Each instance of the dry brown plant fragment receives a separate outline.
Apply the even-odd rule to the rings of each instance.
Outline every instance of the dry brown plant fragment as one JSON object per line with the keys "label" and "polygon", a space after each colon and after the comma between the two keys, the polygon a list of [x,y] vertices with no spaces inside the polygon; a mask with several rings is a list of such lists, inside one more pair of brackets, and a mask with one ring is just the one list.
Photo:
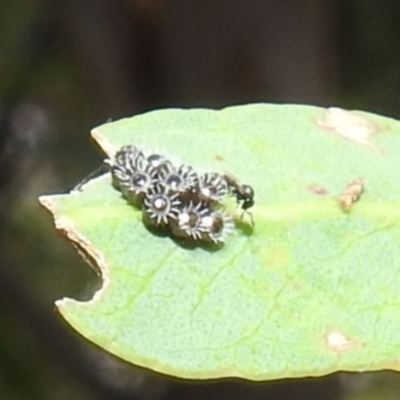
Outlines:
{"label": "dry brown plant fragment", "polygon": [[359,200],[364,190],[365,180],[361,177],[360,177],[348,183],[346,187],[339,197],[338,202],[341,208],[345,211],[349,211],[353,204],[355,202]]}

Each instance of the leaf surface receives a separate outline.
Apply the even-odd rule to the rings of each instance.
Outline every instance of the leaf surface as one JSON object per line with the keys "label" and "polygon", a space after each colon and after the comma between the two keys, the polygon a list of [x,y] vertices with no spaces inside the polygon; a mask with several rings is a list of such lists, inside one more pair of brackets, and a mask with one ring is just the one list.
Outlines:
{"label": "leaf surface", "polygon": [[[304,106],[256,104],[228,108],[218,111],[202,109],[157,111],[103,125],[93,131],[94,138],[110,158],[121,145],[133,144],[146,150],[154,150],[204,171],[228,172],[254,187],[256,204],[251,210],[255,223],[254,231],[250,229],[249,220],[240,221],[240,210],[235,210],[237,226],[222,248],[214,251],[203,247],[188,248],[165,236],[154,235],[144,227],[140,211],[129,205],[111,185],[109,173],[91,181],[80,191],[65,195],[42,196],[41,202],[54,213],[57,227],[82,248],[101,268],[104,284],[91,301],[84,303],[68,298],[56,303],[64,318],[81,334],[108,351],[132,363],[175,376],[198,379],[236,376],[256,380],[322,375],[340,370],[357,371],[399,368],[400,340],[400,122],[368,113]],[[336,201],[349,183],[360,177],[366,182],[360,198],[345,212]]]}

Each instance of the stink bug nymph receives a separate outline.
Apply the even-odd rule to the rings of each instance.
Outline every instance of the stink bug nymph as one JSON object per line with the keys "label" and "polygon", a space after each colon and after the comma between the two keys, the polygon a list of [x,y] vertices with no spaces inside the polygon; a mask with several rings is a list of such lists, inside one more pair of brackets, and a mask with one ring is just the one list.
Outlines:
{"label": "stink bug nymph", "polygon": [[201,176],[199,182],[199,196],[203,201],[210,202],[215,202],[219,203],[224,197],[228,192],[228,185],[225,179],[222,175],[212,172],[214,173],[207,173]]}
{"label": "stink bug nymph", "polygon": [[226,237],[233,232],[234,224],[231,216],[227,213],[222,211],[216,210],[210,210],[207,215],[203,216],[201,225],[205,232],[205,237],[217,244],[225,242]]}
{"label": "stink bug nymph", "polygon": [[144,168],[144,163],[145,159],[143,153],[134,146],[132,145],[122,146],[117,152],[113,160],[109,162],[111,171],[113,186],[117,189],[123,190],[123,187],[128,187],[130,179],[135,172]]}
{"label": "stink bug nymph", "polygon": [[164,169],[160,174],[160,179],[163,184],[170,190],[174,192],[178,192],[181,194],[190,190],[195,189],[198,183],[198,177],[196,173],[192,167],[184,165],[182,165],[178,168],[173,167],[169,169]]}
{"label": "stink bug nymph", "polygon": [[167,193],[164,186],[158,185],[153,189],[149,191],[146,195],[144,199],[144,204],[143,213],[144,218],[150,219],[155,225],[167,225],[171,219],[176,220],[179,212],[179,207],[181,203],[178,197],[178,194],[173,194]]}
{"label": "stink bug nymph", "polygon": [[155,177],[155,178],[159,179],[159,176],[164,172],[162,171],[167,171],[171,169],[172,168],[172,164],[165,156],[155,153],[148,155],[147,160],[148,165]]}
{"label": "stink bug nymph", "polygon": [[122,188],[122,191],[128,200],[135,206],[140,207],[147,192],[153,189],[155,181],[153,174],[148,171],[148,168],[137,171],[132,175],[127,185]]}
{"label": "stink bug nymph", "polygon": [[201,239],[203,234],[206,230],[206,227],[203,227],[203,218],[208,215],[210,211],[208,207],[204,204],[200,202],[195,205],[190,201],[189,205],[183,207],[180,211],[177,220],[178,223],[176,227],[174,227],[173,231],[176,236],[185,237],[191,237],[192,239],[199,240]]}

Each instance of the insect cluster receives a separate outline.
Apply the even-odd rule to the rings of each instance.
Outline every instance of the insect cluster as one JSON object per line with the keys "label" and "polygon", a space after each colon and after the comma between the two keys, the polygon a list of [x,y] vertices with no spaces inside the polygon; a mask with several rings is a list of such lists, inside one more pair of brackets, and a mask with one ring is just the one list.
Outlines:
{"label": "insect cluster", "polygon": [[233,219],[223,208],[221,204],[224,197],[228,194],[235,195],[238,201],[243,201],[242,207],[244,211],[253,205],[254,192],[250,186],[238,184],[233,178],[213,172],[202,174],[197,173],[190,165],[177,165],[162,155],[152,153],[147,155],[132,144],[121,148],[116,154],[111,163],[111,171],[113,186],[120,191],[129,202],[142,210],[144,225],[167,229],[172,236],[214,243],[222,243],[233,230]]}

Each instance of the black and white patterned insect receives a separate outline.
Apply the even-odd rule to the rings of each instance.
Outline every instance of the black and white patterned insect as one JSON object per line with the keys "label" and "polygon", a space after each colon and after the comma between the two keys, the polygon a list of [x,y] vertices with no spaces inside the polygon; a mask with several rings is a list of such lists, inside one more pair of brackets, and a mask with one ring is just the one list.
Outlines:
{"label": "black and white patterned insect", "polygon": [[140,207],[143,203],[143,201],[147,193],[151,192],[157,182],[154,177],[154,173],[150,169],[145,167],[143,170],[138,170],[132,175],[128,185],[122,187],[122,191],[130,203],[131,202],[134,206]]}
{"label": "black and white patterned insect", "polygon": [[172,162],[164,156],[158,153],[150,153],[146,158],[147,163],[149,168],[157,180],[160,180],[160,177],[164,172],[173,168]]}
{"label": "black and white patterned insect", "polygon": [[130,145],[121,148],[109,162],[114,187],[121,191],[129,202],[142,210],[143,218],[145,225],[163,229],[171,235],[178,238],[189,239],[199,243],[208,243],[219,244],[224,243],[226,239],[234,230],[233,217],[225,211],[223,201],[225,196],[230,195],[235,197],[242,210],[250,215],[253,223],[252,215],[248,211],[254,204],[254,190],[250,185],[242,184],[230,175],[213,172],[198,174],[194,168],[188,165],[172,163],[167,157],[157,152],[145,153],[134,146]]}
{"label": "black and white patterned insect", "polygon": [[201,240],[203,235],[206,234],[206,227],[203,226],[203,218],[209,214],[210,210],[206,204],[200,201],[196,204],[194,204],[190,201],[189,203],[181,208],[177,220],[177,225],[173,232],[178,236],[183,237],[187,237],[191,238],[195,240]]}
{"label": "black and white patterned insect", "polygon": [[121,190],[125,187],[125,188],[129,187],[132,176],[135,172],[144,170],[145,166],[144,165],[146,160],[142,151],[141,151],[132,145],[127,145],[118,150],[114,157],[112,161],[109,161],[112,178],[113,182],[113,186]]}
{"label": "black and white patterned insect", "polygon": [[160,174],[159,179],[170,191],[177,192],[181,194],[192,192],[196,189],[199,181],[198,175],[192,167],[185,165],[181,165],[178,167],[171,165],[171,167],[163,169]]}
{"label": "black and white patterned insect", "polygon": [[215,244],[224,243],[226,239],[226,237],[232,233],[234,229],[234,225],[232,217],[224,211],[220,210],[211,210],[202,217],[201,227],[205,232],[203,238],[207,239]]}
{"label": "black and white patterned insect", "polygon": [[122,147],[115,155],[113,159],[110,163],[113,186],[120,190],[131,204],[141,208],[146,193],[152,190],[157,182],[157,175],[159,164],[155,166],[152,158],[146,157],[143,152],[133,145],[128,145]]}
{"label": "black and white patterned insect", "polygon": [[198,187],[198,196],[204,201],[217,203],[221,202],[224,197],[228,194],[228,185],[223,175],[214,172],[210,172],[200,176]]}
{"label": "black and white patterned insect", "polygon": [[145,221],[150,221],[154,225],[168,225],[171,220],[176,220],[180,212],[181,201],[179,199],[178,193],[169,193],[164,185],[157,184],[155,187],[147,192],[144,198],[143,211]]}

